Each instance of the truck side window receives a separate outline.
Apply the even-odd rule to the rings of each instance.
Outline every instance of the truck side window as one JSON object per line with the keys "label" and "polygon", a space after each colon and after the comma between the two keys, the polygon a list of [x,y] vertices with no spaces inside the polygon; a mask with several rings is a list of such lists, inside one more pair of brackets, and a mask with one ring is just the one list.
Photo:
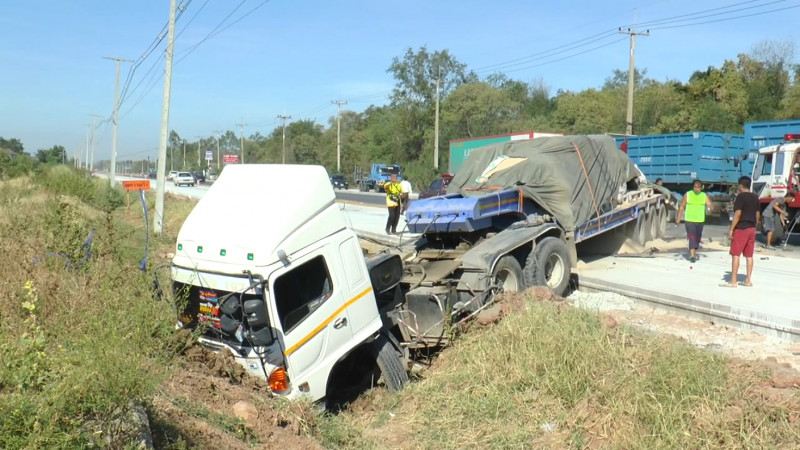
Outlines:
{"label": "truck side window", "polygon": [[772,164],[773,154],[766,154],[765,157],[760,175],[770,175],[772,172]]}
{"label": "truck side window", "polygon": [[329,272],[322,255],[302,264],[277,278],[274,284],[274,294],[279,320],[284,330],[287,334],[292,330],[331,296],[333,288]]}

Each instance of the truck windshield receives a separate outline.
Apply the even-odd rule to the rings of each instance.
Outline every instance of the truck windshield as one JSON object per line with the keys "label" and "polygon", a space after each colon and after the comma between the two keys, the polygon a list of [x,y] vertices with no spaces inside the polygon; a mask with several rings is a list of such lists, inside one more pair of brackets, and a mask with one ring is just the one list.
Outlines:
{"label": "truck windshield", "polygon": [[391,166],[387,167],[382,167],[379,172],[383,175],[399,174],[400,170],[399,166]]}

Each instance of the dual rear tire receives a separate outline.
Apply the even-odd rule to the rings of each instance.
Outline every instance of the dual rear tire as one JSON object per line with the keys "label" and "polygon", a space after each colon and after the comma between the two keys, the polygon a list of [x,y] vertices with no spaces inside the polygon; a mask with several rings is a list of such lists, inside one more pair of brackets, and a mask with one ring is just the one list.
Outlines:
{"label": "dual rear tire", "polygon": [[493,269],[492,280],[498,291],[518,292],[534,286],[542,286],[550,288],[558,295],[563,295],[568,287],[570,276],[570,258],[568,249],[565,243],[556,237],[545,237],[536,243],[526,260],[524,269],[514,256],[508,255],[502,256]]}

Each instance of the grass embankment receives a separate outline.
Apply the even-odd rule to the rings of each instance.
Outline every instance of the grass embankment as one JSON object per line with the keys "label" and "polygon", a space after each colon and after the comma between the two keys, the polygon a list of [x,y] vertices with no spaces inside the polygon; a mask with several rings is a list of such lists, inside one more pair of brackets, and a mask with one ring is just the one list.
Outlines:
{"label": "grass embankment", "polygon": [[[75,448],[101,442],[109,434],[103,428],[134,401],[144,402],[163,379],[175,351],[171,348],[174,320],[173,307],[166,301],[155,301],[152,294],[153,276],[140,270],[145,238],[142,208],[133,203],[130,216],[125,213],[123,191],[110,189],[104,181],[90,179],[65,167],[57,167],[34,176],[0,183],[0,251],[3,255],[0,279],[0,448]],[[159,248],[170,248],[180,222],[167,222],[162,238],[151,238],[149,260],[151,267],[158,263]],[[168,212],[182,220],[192,206],[186,202],[168,202]],[[92,232],[91,251],[82,248]]]}
{"label": "grass embankment", "polygon": [[356,402],[350,410],[337,416],[322,415],[307,423],[307,430],[330,448],[620,448],[632,449],[721,448],[800,448],[800,394],[797,389],[777,392],[766,383],[767,374],[761,365],[732,361],[710,351],[699,349],[671,338],[646,335],[616,326],[608,327],[598,314],[574,309],[562,303],[539,302],[528,297],[525,307],[490,328],[472,330],[443,353],[422,379],[395,396],[377,390]]}

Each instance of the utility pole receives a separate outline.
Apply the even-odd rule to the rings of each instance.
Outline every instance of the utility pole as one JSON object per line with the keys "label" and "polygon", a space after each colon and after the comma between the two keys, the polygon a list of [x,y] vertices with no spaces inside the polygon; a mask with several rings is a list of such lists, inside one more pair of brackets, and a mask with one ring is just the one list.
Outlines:
{"label": "utility pole", "polygon": [[156,197],[155,213],[153,218],[154,224],[154,234],[159,235],[162,233],[164,210],[164,188],[166,177],[166,157],[168,130],[172,67],[174,40],[174,33],[176,4],[177,0],[171,0],[170,5],[170,10],[166,56],[162,110],[162,116],[159,145],[158,161],[157,166]]}
{"label": "utility pole", "polygon": [[183,162],[182,169],[185,170],[186,170],[186,141],[187,140],[183,139]]}
{"label": "utility pole", "polygon": [[201,156],[201,150],[200,146],[203,136],[195,136],[198,140],[197,146],[198,160],[198,169],[203,170],[205,170],[202,165]]}
{"label": "utility pole", "polygon": [[649,30],[642,32],[638,32],[629,28],[625,29],[619,28],[619,33],[624,34],[628,34],[630,38],[629,72],[628,79],[627,108],[626,117],[626,135],[632,135],[633,131],[633,103],[635,79],[635,41],[637,35],[649,36]]}
{"label": "utility pole", "polygon": [[113,188],[115,182],[116,166],[115,168],[116,156],[117,133],[119,100],[119,87],[120,63],[124,61],[133,63],[135,61],[112,57],[102,57],[105,59],[114,60],[116,64],[115,91],[115,96],[112,123],[112,135],[111,158],[110,184]]}
{"label": "utility pole", "polygon": [[337,105],[337,173],[340,172],[341,156],[340,127],[341,105],[348,103],[345,101],[337,100],[330,103]]}
{"label": "utility pole", "polygon": [[214,132],[217,142],[217,169],[219,173],[220,163],[220,135],[221,131],[219,130],[215,130]]}
{"label": "utility pole", "polygon": [[90,156],[88,162],[90,171],[93,171],[93,167],[94,155],[95,146],[96,130],[99,125],[98,120],[103,117],[95,114],[90,114],[88,115],[95,118],[94,122],[92,126],[91,150]]}
{"label": "utility pole", "polygon": [[92,125],[93,124],[87,124],[86,134],[85,151],[84,168],[88,170],[89,152],[89,134],[90,136],[89,130]]}
{"label": "utility pole", "polygon": [[282,120],[282,164],[286,164],[285,139],[286,132],[285,134],[286,127],[286,120],[291,118],[291,116],[283,114],[284,115],[279,115],[276,117]]}
{"label": "utility pole", "polygon": [[245,163],[244,153],[243,140],[243,128],[248,124],[240,123],[235,125],[240,127],[240,149],[241,159],[240,163],[243,164]]}
{"label": "utility pole", "polygon": [[439,107],[439,90],[440,80],[437,76],[436,85],[435,124],[434,151],[434,169],[438,170],[439,166]]}

